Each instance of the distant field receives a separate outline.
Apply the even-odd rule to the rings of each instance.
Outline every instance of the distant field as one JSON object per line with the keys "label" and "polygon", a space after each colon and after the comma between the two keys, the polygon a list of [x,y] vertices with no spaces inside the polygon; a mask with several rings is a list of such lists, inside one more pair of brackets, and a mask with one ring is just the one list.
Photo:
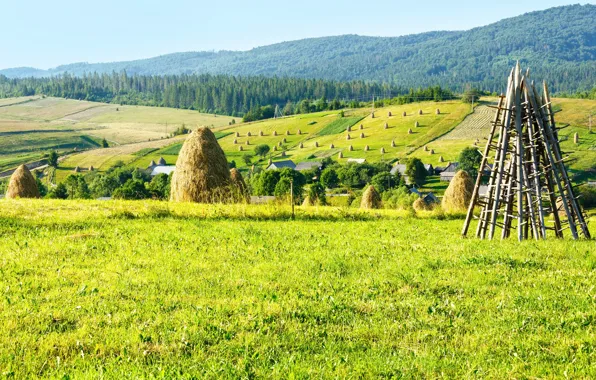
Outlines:
{"label": "distant field", "polygon": [[[122,106],[109,104],[54,98],[26,97],[24,98],[0,99],[0,171],[8,169],[23,162],[40,159],[42,155],[53,149],[63,152],[96,148],[104,137],[112,145],[120,145],[153,140],[160,140],[184,124],[188,129],[203,125],[214,127],[227,126],[234,118],[202,114],[195,111],[137,106]],[[9,134],[17,131],[20,134]]]}
{"label": "distant field", "polygon": [[290,221],[288,207],[175,204],[155,202],[41,201],[0,201],[0,288],[3,294],[0,303],[0,367],[5,378],[449,378],[596,378],[594,298],[596,255],[593,241],[551,240],[519,243],[513,239],[492,242],[459,238],[462,221],[413,218],[396,211],[367,212],[334,208],[297,208],[297,220]]}

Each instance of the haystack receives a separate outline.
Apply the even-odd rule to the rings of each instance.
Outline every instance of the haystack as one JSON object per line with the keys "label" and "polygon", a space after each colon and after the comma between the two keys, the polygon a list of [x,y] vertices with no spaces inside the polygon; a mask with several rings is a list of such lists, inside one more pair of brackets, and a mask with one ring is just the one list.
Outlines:
{"label": "haystack", "polygon": [[392,117],[392,113],[390,110],[388,113],[388,117]]}
{"label": "haystack", "polygon": [[240,172],[235,168],[230,169],[230,177],[232,185],[234,199],[238,201],[250,202],[250,195],[248,191],[248,188]]}
{"label": "haystack", "polygon": [[81,171],[80,167],[78,166],[76,166],[74,170],[75,173],[80,173]]}
{"label": "haystack", "polygon": [[311,200],[310,196],[307,195],[304,200],[302,204],[303,207],[308,207],[313,206],[316,204]]}
{"label": "haystack", "polygon": [[297,131],[297,135],[301,135],[302,133],[300,129]]}
{"label": "haystack", "polygon": [[434,155],[435,153],[433,149],[431,149],[429,153],[430,155]]}
{"label": "haystack", "polygon": [[282,151],[281,155],[282,157],[286,157],[286,151]]}
{"label": "haystack", "polygon": [[171,200],[181,202],[195,202],[208,203],[228,201],[230,197],[231,176],[226,157],[211,129],[202,127],[197,129],[188,136],[181,149],[171,183]]}
{"label": "haystack", "polygon": [[412,134],[413,132],[411,128],[409,129],[408,130],[408,134]]}
{"label": "haystack", "polygon": [[360,124],[359,129],[362,130],[364,129],[363,124]]}
{"label": "haystack", "polygon": [[273,151],[277,151],[277,145],[274,145],[273,147]]}
{"label": "haystack", "polygon": [[436,111],[436,115],[440,115],[441,111],[440,113],[440,109],[437,108]]}
{"label": "haystack", "polygon": [[346,140],[350,140],[351,138],[350,134],[347,134],[346,139]]}
{"label": "haystack", "polygon": [[248,140],[246,140],[245,144],[248,145],[250,145],[250,141]]}
{"label": "haystack", "polygon": [[238,143],[237,139],[234,139],[233,142],[233,144],[237,144]]}
{"label": "haystack", "polygon": [[264,136],[264,134],[262,130],[260,131],[259,132],[259,136]]}
{"label": "haystack", "polygon": [[576,133],[574,133],[574,144],[578,144],[579,142],[579,135],[576,131]]}
{"label": "haystack", "polygon": [[417,121],[416,120],[415,125],[416,128],[419,127],[419,122]]}
{"label": "haystack", "polygon": [[405,110],[402,114],[403,117],[406,117],[407,115],[406,111]]}
{"label": "haystack", "polygon": [[370,185],[363,194],[361,202],[360,208],[367,209],[377,209],[381,208],[381,197],[374,187],[374,186]]}
{"label": "haystack", "polygon": [[349,151],[353,151],[354,150],[352,145],[349,145],[348,149]]}
{"label": "haystack", "polygon": [[331,144],[330,145],[330,149],[334,149],[335,148],[333,143]]}
{"label": "haystack", "polygon": [[90,166],[88,170],[92,172],[93,171],[95,170],[94,166]]}
{"label": "haystack", "polygon": [[443,163],[444,161],[444,160],[443,156],[440,156],[439,158],[439,162]]}
{"label": "haystack", "polygon": [[12,175],[9,182],[6,194],[6,199],[27,198],[40,198],[39,190],[35,179],[31,172],[25,165],[20,165]]}
{"label": "haystack", "polygon": [[286,135],[290,135],[290,131],[288,129],[286,132]]}
{"label": "haystack", "polygon": [[276,130],[275,132],[274,130],[273,135],[273,136],[277,136],[278,135]]}
{"label": "haystack", "polygon": [[319,143],[317,142],[315,142],[315,147],[319,148],[317,147],[319,147]]}
{"label": "haystack", "polygon": [[251,137],[251,132],[249,132],[251,131],[247,132],[247,137]]}
{"label": "haystack", "polygon": [[342,159],[343,157],[343,153],[340,151],[338,154],[338,159]]}
{"label": "haystack", "polygon": [[374,111],[371,115],[371,119],[372,117],[374,120],[375,116]]}
{"label": "haystack", "polygon": [[278,144],[278,145],[280,148],[285,141],[280,141]]}
{"label": "haystack", "polygon": [[387,121],[384,126],[384,129],[388,129],[389,127]]}
{"label": "haystack", "polygon": [[299,144],[299,148],[301,149],[305,147],[304,146],[302,142]]}
{"label": "haystack", "polygon": [[442,206],[445,211],[450,212],[461,212],[466,211],[471,199],[474,186],[474,182],[466,171],[460,170],[455,175],[444,194],[442,201]]}
{"label": "haystack", "polygon": [[360,138],[365,138],[365,134],[363,132],[360,134]]}
{"label": "haystack", "polygon": [[380,149],[380,153],[383,154],[385,153],[385,149],[383,147]]}
{"label": "haystack", "polygon": [[240,136],[239,132],[235,132],[235,137],[240,137]]}
{"label": "haystack", "polygon": [[420,109],[418,112],[419,115],[423,115],[423,111]]}
{"label": "haystack", "polygon": [[427,147],[425,144],[424,149],[425,152],[429,151],[428,145]]}
{"label": "haystack", "polygon": [[414,210],[419,211],[431,211],[433,208],[433,204],[430,204],[426,202],[423,198],[419,198],[414,201],[413,206]]}
{"label": "haystack", "polygon": [[396,147],[396,145],[395,140],[392,140],[391,145],[391,147]]}
{"label": "haystack", "polygon": [[369,151],[369,147],[367,144],[364,148],[364,151]]}
{"label": "haystack", "polygon": [[351,126],[348,126],[347,128],[347,132],[351,132]]}
{"label": "haystack", "polygon": [[288,143],[287,142],[286,138],[283,138],[282,142],[284,143]]}

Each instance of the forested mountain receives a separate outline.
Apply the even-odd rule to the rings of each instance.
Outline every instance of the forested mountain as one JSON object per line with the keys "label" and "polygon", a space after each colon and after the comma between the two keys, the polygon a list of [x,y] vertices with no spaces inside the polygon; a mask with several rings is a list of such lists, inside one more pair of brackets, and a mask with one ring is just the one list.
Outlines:
{"label": "forested mountain", "polygon": [[596,82],[596,5],[571,5],[530,13],[467,31],[435,32],[399,37],[369,37],[350,35],[300,40],[256,48],[245,52],[192,52],[171,54],[149,59],[125,62],[88,64],[80,63],[62,66],[47,71],[28,68],[12,69],[0,71],[6,77],[50,76],[67,72],[79,76],[85,73],[108,73],[125,71],[130,75],[161,75],[205,73],[247,76],[257,75],[340,80],[371,80],[408,87],[439,85],[456,90],[472,85],[492,92],[502,90],[505,82],[504,77],[516,60],[520,60],[523,65],[532,67],[535,79],[547,79],[555,91],[574,91],[591,89]]}

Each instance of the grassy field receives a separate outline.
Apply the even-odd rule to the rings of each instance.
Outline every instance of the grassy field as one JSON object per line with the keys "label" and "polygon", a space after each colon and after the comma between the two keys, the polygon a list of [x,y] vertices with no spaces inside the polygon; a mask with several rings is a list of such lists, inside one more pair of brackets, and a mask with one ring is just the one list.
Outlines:
{"label": "grassy field", "polygon": [[596,255],[593,241],[550,240],[545,242],[485,241],[458,238],[462,220],[414,219],[392,211],[366,212],[329,208],[298,209],[297,221],[290,221],[287,207],[217,206],[139,202],[0,201],[0,326],[0,370],[4,377],[25,378],[200,378],[204,377],[253,378],[405,377],[410,378],[590,378],[596,376],[596,294],[594,290]]}
{"label": "grassy field", "polygon": [[[227,126],[234,118],[202,114],[195,111],[174,109],[136,106],[125,106],[55,98],[26,97],[0,100],[0,171],[9,169],[21,163],[38,160],[44,154],[53,149],[63,152],[96,148],[103,138],[107,139],[111,146],[159,140],[165,137],[183,124],[192,129],[201,125],[213,127]],[[82,155],[82,161],[88,160]]]}

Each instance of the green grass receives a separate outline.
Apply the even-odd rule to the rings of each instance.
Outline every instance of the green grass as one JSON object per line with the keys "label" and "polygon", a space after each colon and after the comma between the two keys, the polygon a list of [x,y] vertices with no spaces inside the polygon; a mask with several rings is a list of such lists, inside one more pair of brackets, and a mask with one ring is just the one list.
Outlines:
{"label": "green grass", "polygon": [[346,131],[348,127],[350,127],[354,125],[362,119],[362,117],[342,117],[344,118],[339,118],[335,120],[329,124],[324,128],[317,133],[318,136],[324,136],[338,134]]}
{"label": "green grass", "polygon": [[462,220],[411,219],[389,211],[367,213],[331,208],[298,209],[297,221],[289,221],[289,210],[283,207],[178,205],[153,202],[116,202],[0,201],[0,327],[0,368],[4,377],[85,378],[261,378],[368,378],[391,377],[420,378],[590,378],[596,376],[596,322],[594,289],[596,258],[593,242],[560,240],[518,243],[512,240],[491,242],[458,238]]}

